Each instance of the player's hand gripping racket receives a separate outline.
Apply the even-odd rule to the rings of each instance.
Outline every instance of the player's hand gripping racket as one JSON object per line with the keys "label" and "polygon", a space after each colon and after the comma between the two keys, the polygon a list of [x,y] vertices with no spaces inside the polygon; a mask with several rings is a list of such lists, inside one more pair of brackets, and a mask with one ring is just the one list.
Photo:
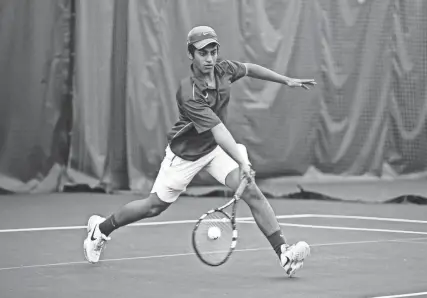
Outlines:
{"label": "player's hand gripping racket", "polygon": [[[218,266],[224,264],[228,259],[236,247],[238,235],[236,221],[236,209],[237,203],[249,182],[249,178],[245,177],[241,182],[232,199],[224,205],[218,208],[210,210],[201,216],[194,227],[192,235],[192,242],[194,250],[199,259],[204,263],[210,266]],[[231,206],[231,216],[224,210]]]}

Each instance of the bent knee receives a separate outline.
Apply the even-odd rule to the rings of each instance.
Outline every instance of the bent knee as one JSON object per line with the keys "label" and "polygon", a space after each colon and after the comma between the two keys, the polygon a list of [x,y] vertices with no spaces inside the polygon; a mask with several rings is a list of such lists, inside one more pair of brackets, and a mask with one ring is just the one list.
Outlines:
{"label": "bent knee", "polygon": [[167,209],[170,205],[170,203],[165,202],[160,199],[155,192],[149,195],[150,204],[150,208],[148,216],[151,217],[157,216]]}
{"label": "bent knee", "polygon": [[148,217],[154,217],[159,215],[164,211],[168,208],[166,208],[158,206],[151,206],[151,207],[148,213]]}
{"label": "bent knee", "polygon": [[242,197],[249,205],[253,200],[258,200],[260,199],[255,184],[252,183],[248,185]]}

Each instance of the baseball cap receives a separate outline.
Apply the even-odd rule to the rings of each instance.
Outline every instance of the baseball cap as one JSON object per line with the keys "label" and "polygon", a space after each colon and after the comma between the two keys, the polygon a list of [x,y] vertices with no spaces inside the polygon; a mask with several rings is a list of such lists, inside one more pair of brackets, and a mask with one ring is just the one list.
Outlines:
{"label": "baseball cap", "polygon": [[208,26],[197,26],[190,30],[187,37],[187,45],[193,44],[194,45],[196,49],[201,49],[205,47],[207,45],[211,43],[215,43],[219,45],[220,45],[218,41],[217,35],[213,28],[212,28]]}

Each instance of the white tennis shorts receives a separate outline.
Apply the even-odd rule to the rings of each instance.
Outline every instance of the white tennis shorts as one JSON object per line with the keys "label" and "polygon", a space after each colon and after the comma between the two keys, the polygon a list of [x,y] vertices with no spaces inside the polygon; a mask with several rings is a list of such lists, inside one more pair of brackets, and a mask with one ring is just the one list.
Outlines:
{"label": "white tennis shorts", "polygon": [[[240,166],[219,146],[218,146],[211,152],[195,161],[187,161],[174,154],[168,146],[165,151],[165,156],[161,164],[160,170],[150,193],[157,193],[157,196],[163,201],[169,203],[175,202],[182,192],[186,190],[187,187],[197,173],[204,169],[219,182],[224,185],[227,175]],[[246,148],[243,144],[238,144],[239,149],[247,159],[248,157]]]}

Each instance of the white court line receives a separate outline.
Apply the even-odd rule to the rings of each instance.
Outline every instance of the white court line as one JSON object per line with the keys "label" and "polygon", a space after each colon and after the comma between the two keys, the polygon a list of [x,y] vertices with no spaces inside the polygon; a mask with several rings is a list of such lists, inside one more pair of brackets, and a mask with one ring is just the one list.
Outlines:
{"label": "white court line", "polygon": [[[315,244],[311,244],[310,247],[334,246],[343,245],[363,244],[372,243],[381,243],[404,239],[411,240],[409,239],[416,240],[427,239],[427,237],[419,237],[417,238],[404,238],[392,239],[374,240],[360,241],[342,242],[338,242]],[[195,255],[195,253],[184,253],[172,254],[156,255],[137,257],[107,259],[102,260],[98,263],[116,262],[120,261],[143,260],[174,257],[189,256]],[[6,267],[0,268],[0,271],[37,268],[49,267],[66,266],[84,264],[89,264],[85,261],[76,261],[74,262],[69,262],[55,263],[32,265],[26,265],[11,267]],[[257,251],[270,250],[272,247],[258,247],[260,248],[236,249],[235,248],[235,252],[252,252]]]}
{"label": "white court line", "polygon": [[[353,216],[347,215],[337,215],[315,214],[292,214],[290,215],[279,215],[275,217],[278,219],[305,218],[315,218],[317,217],[322,218],[361,219],[365,220],[388,221],[398,222],[417,223],[427,223],[427,221],[417,220],[382,217]],[[407,231],[395,230],[368,229],[325,226],[316,226],[297,224],[281,224],[298,227],[305,227],[341,230],[354,230],[363,231],[384,232],[395,233],[418,234],[424,235],[426,232]],[[0,230],[0,233],[34,232],[49,231],[72,230],[86,229],[86,226],[65,226],[61,227],[52,227],[32,228],[10,229],[6,229]],[[179,224],[183,224],[194,223],[198,220],[179,220],[167,221],[145,222],[131,224],[127,227],[150,226],[170,225]],[[253,221],[253,217],[239,217],[236,221]]]}
{"label": "white court line", "polygon": [[427,245],[427,242],[417,241],[411,240],[407,241],[409,240],[395,240],[392,242],[405,243],[413,243],[418,244]]}
{"label": "white court line", "polygon": [[[86,226],[67,226],[51,227],[29,228],[7,229],[0,229],[0,233],[26,232],[50,231],[69,230],[85,229],[88,227]],[[198,220],[178,220],[174,221],[166,221],[148,222],[136,223],[128,225],[127,227],[146,226],[153,226],[166,225],[181,224],[196,223]],[[299,218],[310,217],[310,215],[304,214],[297,214],[293,215],[281,215],[277,216],[278,219]],[[235,219],[238,221],[253,220],[253,217],[240,217]]]}
{"label": "white court line", "polygon": [[414,297],[423,295],[427,295],[427,292],[421,292],[417,293],[411,293],[405,294],[393,295],[385,296],[381,296],[371,297],[374,298],[397,298],[410,297]]}
{"label": "white court line", "polygon": [[[323,229],[342,230],[364,231],[373,232],[399,233],[406,234],[410,234],[427,235],[427,232],[410,231],[404,230],[397,230],[381,229],[359,228],[348,227],[334,226],[312,225],[297,224],[285,223],[279,223],[279,225],[284,226],[298,227],[305,228]],[[241,221],[238,223],[245,224],[253,224],[256,222],[253,220],[243,220],[245,221]]]}
{"label": "white court line", "polygon": [[336,215],[316,214],[306,214],[306,217],[317,218],[328,218],[349,219],[359,219],[363,220],[382,221],[396,222],[409,223],[418,223],[427,224],[427,221],[422,220],[402,219],[396,218],[376,217],[359,216],[341,215]]}
{"label": "white court line", "polygon": [[363,228],[344,227],[336,226],[313,225],[296,224],[284,223],[283,223],[278,223],[282,226],[300,227],[305,228],[323,229],[342,230],[362,231],[375,232],[395,233],[410,234],[427,235],[427,232],[416,231],[400,230],[379,229]]}

